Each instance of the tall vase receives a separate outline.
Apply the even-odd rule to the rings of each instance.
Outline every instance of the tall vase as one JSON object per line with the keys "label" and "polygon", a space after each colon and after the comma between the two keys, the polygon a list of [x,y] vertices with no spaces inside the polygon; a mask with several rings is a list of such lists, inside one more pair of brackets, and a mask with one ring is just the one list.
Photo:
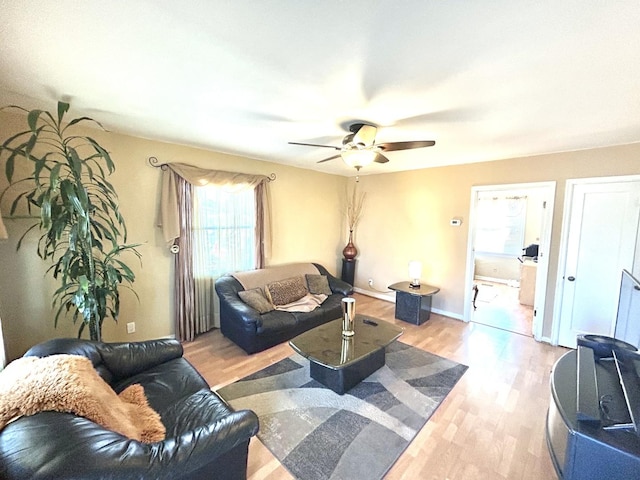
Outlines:
{"label": "tall vase", "polygon": [[356,300],[352,297],[346,297],[342,299],[342,311],[343,315],[342,322],[342,333],[343,337],[350,337],[354,335],[355,308]]}
{"label": "tall vase", "polygon": [[353,230],[350,230],[348,243],[344,248],[342,253],[343,253],[344,258],[348,260],[352,260],[357,256],[358,252],[358,251],[356,247],[353,242]]}

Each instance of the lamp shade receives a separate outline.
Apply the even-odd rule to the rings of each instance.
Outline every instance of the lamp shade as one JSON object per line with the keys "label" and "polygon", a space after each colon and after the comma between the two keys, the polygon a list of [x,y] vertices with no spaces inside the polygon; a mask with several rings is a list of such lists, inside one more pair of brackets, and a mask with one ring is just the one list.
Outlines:
{"label": "lamp shade", "polygon": [[420,287],[420,280],[422,268],[422,265],[420,261],[410,261],[409,264],[409,269],[410,285],[413,287]]}
{"label": "lamp shade", "polygon": [[6,239],[8,238],[8,234],[2,219],[2,215],[0,213],[0,239]]}
{"label": "lamp shade", "polygon": [[355,149],[353,150],[347,150],[342,152],[341,155],[346,164],[350,166],[358,169],[365,166],[369,165],[374,162],[376,158],[377,152],[372,150],[364,149],[361,150]]}

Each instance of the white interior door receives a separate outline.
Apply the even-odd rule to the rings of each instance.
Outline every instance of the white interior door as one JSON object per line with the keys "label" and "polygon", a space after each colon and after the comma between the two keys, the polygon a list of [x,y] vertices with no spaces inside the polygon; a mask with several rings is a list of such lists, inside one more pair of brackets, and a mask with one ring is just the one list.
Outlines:
{"label": "white interior door", "polygon": [[640,181],[603,181],[596,183],[567,184],[567,197],[570,202],[564,224],[566,244],[564,269],[559,271],[560,299],[560,325],[558,339],[560,345],[575,348],[577,335],[587,333],[613,335],[615,324],[616,310],[622,268],[631,270],[633,266],[640,213]]}

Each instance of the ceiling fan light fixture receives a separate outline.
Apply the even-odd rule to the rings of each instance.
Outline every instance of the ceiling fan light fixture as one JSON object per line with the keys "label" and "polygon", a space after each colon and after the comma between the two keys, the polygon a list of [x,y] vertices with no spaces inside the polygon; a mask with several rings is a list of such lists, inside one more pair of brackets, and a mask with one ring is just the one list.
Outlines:
{"label": "ceiling fan light fixture", "polygon": [[373,163],[385,164],[389,162],[389,158],[385,157],[385,153],[394,151],[429,147],[435,145],[435,141],[431,140],[411,141],[376,143],[375,138],[377,131],[377,127],[371,124],[363,123],[354,123],[349,128],[350,133],[345,136],[342,141],[342,147],[338,146],[301,142],[288,142],[289,144],[313,147],[328,148],[340,151],[340,153],[318,161],[316,163],[323,163],[341,157],[346,164],[358,170]]}
{"label": "ceiling fan light fixture", "polygon": [[346,164],[357,169],[367,166],[374,162],[376,158],[377,152],[367,149],[355,150],[348,150],[341,152],[342,158]]}

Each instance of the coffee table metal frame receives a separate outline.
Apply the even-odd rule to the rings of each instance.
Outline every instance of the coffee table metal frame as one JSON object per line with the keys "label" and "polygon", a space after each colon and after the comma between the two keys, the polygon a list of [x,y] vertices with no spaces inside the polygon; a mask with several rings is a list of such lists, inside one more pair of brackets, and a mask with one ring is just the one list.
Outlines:
{"label": "coffee table metal frame", "polygon": [[392,343],[403,333],[404,329],[390,323],[371,317],[357,314],[354,323],[354,336],[346,338],[342,336],[342,319],[338,319],[319,326],[304,333],[292,339],[289,343],[296,352],[309,359],[310,363],[310,377],[341,395],[352,388],[381,367],[385,365],[385,347]]}

